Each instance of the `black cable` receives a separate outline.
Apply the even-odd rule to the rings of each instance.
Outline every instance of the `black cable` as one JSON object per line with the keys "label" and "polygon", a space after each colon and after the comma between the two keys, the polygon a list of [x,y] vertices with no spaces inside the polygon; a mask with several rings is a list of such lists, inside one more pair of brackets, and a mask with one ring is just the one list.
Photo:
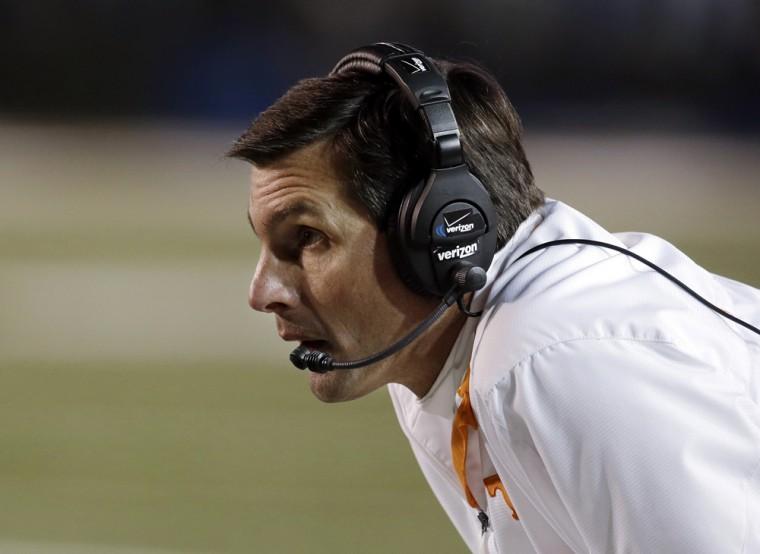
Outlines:
{"label": "black cable", "polygon": [[441,302],[434,312],[416,326],[408,335],[381,351],[359,360],[340,362],[335,361],[330,354],[317,350],[311,350],[303,344],[290,353],[290,361],[299,369],[308,369],[315,372],[322,373],[336,369],[351,369],[366,366],[381,360],[391,355],[405,347],[417,338],[442,316],[449,307],[454,304],[457,297],[458,285],[453,285],[444,296]]}
{"label": "black cable", "polygon": [[625,248],[609,243],[587,239],[560,239],[539,244],[531,248],[517,258],[515,262],[539,250],[557,245],[568,244],[583,244],[597,246],[612,249],[635,259],[653,269],[680,287],[704,305],[721,315],[759,335],[760,335],[760,329],[744,321],[713,304],[700,295],[674,276],[652,262]]}
{"label": "black cable", "polygon": [[443,298],[437,309],[417,326],[413,331],[396,343],[385,349],[375,354],[358,360],[347,362],[340,362],[332,361],[331,369],[350,369],[372,364],[400,350],[412,342],[417,338],[442,316],[445,311],[454,303],[454,293],[457,287],[453,286]]}
{"label": "black cable", "polygon": [[471,312],[464,304],[464,294],[460,294],[457,298],[457,303],[460,310],[464,314],[469,317],[480,317],[484,311],[481,310],[477,312]]}

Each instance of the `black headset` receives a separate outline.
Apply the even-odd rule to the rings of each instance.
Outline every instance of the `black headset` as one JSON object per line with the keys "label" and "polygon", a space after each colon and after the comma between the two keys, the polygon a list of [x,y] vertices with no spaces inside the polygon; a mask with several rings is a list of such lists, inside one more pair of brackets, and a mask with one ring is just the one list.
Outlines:
{"label": "black headset", "polygon": [[[451,105],[451,97],[446,81],[432,62],[419,51],[404,44],[382,42],[360,48],[343,57],[333,69],[331,75],[356,71],[375,75],[387,74],[407,96],[425,124],[431,140],[431,158],[429,175],[405,191],[388,224],[389,247],[399,274],[407,285],[415,291],[441,297],[442,301],[436,310],[409,333],[383,350],[354,361],[335,361],[330,354],[301,345],[290,354],[290,360],[298,368],[321,373],[338,369],[352,369],[372,364],[397,352],[418,338],[456,301],[462,312],[469,316],[478,316],[482,312],[472,313],[463,304],[463,293],[483,288],[486,283],[486,273],[495,255],[497,228],[495,210],[488,194],[481,182],[468,169],[462,150],[459,130]],[[586,239],[561,239],[538,244],[522,254],[514,263],[545,248],[570,244],[585,244],[611,249],[636,259],[660,273],[712,310],[760,335],[760,329],[714,305],[662,268],[630,251],[614,244]]]}
{"label": "black headset", "polygon": [[464,292],[481,288],[486,282],[485,272],[489,268],[496,250],[497,222],[495,211],[488,193],[477,177],[470,172],[463,155],[459,130],[451,103],[451,97],[446,80],[432,62],[420,51],[400,43],[380,42],[354,50],[342,58],[329,75],[353,72],[387,75],[404,93],[423,122],[430,137],[431,155],[429,175],[406,190],[388,220],[389,248],[398,272],[404,282],[415,292],[443,297],[455,287]]}

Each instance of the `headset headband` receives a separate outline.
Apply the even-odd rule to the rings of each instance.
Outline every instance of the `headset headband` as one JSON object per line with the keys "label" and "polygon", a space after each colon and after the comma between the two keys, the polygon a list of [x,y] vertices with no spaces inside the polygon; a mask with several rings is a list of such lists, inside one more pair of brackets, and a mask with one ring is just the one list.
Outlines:
{"label": "headset headband", "polygon": [[461,165],[463,161],[459,129],[451,105],[451,96],[445,79],[431,61],[421,52],[405,44],[382,42],[360,48],[343,57],[331,71],[330,75],[340,74],[356,70],[376,74],[384,73],[390,76],[407,96],[415,110],[419,112],[430,133],[434,152],[432,169],[441,169]]}

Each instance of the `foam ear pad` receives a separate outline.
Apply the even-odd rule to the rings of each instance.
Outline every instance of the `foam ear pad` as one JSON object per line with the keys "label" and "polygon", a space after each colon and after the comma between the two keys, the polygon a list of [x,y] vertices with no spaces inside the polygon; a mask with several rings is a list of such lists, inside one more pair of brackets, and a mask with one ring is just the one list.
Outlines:
{"label": "foam ear pad", "polygon": [[399,276],[408,288],[419,294],[431,295],[428,284],[424,283],[415,272],[408,256],[408,249],[404,244],[400,229],[408,227],[400,221],[402,214],[409,213],[411,207],[415,205],[424,186],[425,182],[421,181],[404,193],[396,203],[395,207],[390,213],[386,227],[391,258]]}

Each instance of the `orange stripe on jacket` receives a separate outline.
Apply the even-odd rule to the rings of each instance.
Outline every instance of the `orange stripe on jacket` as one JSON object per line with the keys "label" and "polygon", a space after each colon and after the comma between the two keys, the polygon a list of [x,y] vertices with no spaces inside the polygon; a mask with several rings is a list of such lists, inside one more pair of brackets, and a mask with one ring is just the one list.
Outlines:
{"label": "orange stripe on jacket", "polygon": [[[461,401],[456,411],[452,428],[451,444],[453,465],[463,489],[469,505],[474,508],[481,509],[469,487],[466,475],[466,464],[468,448],[468,435],[470,427],[477,431],[479,426],[472,409],[469,394],[470,367],[468,367],[464,378],[457,391]],[[509,496],[497,473],[484,479],[484,485],[490,497],[495,497],[497,490],[501,491],[506,504],[510,507],[513,519],[520,520]]]}

